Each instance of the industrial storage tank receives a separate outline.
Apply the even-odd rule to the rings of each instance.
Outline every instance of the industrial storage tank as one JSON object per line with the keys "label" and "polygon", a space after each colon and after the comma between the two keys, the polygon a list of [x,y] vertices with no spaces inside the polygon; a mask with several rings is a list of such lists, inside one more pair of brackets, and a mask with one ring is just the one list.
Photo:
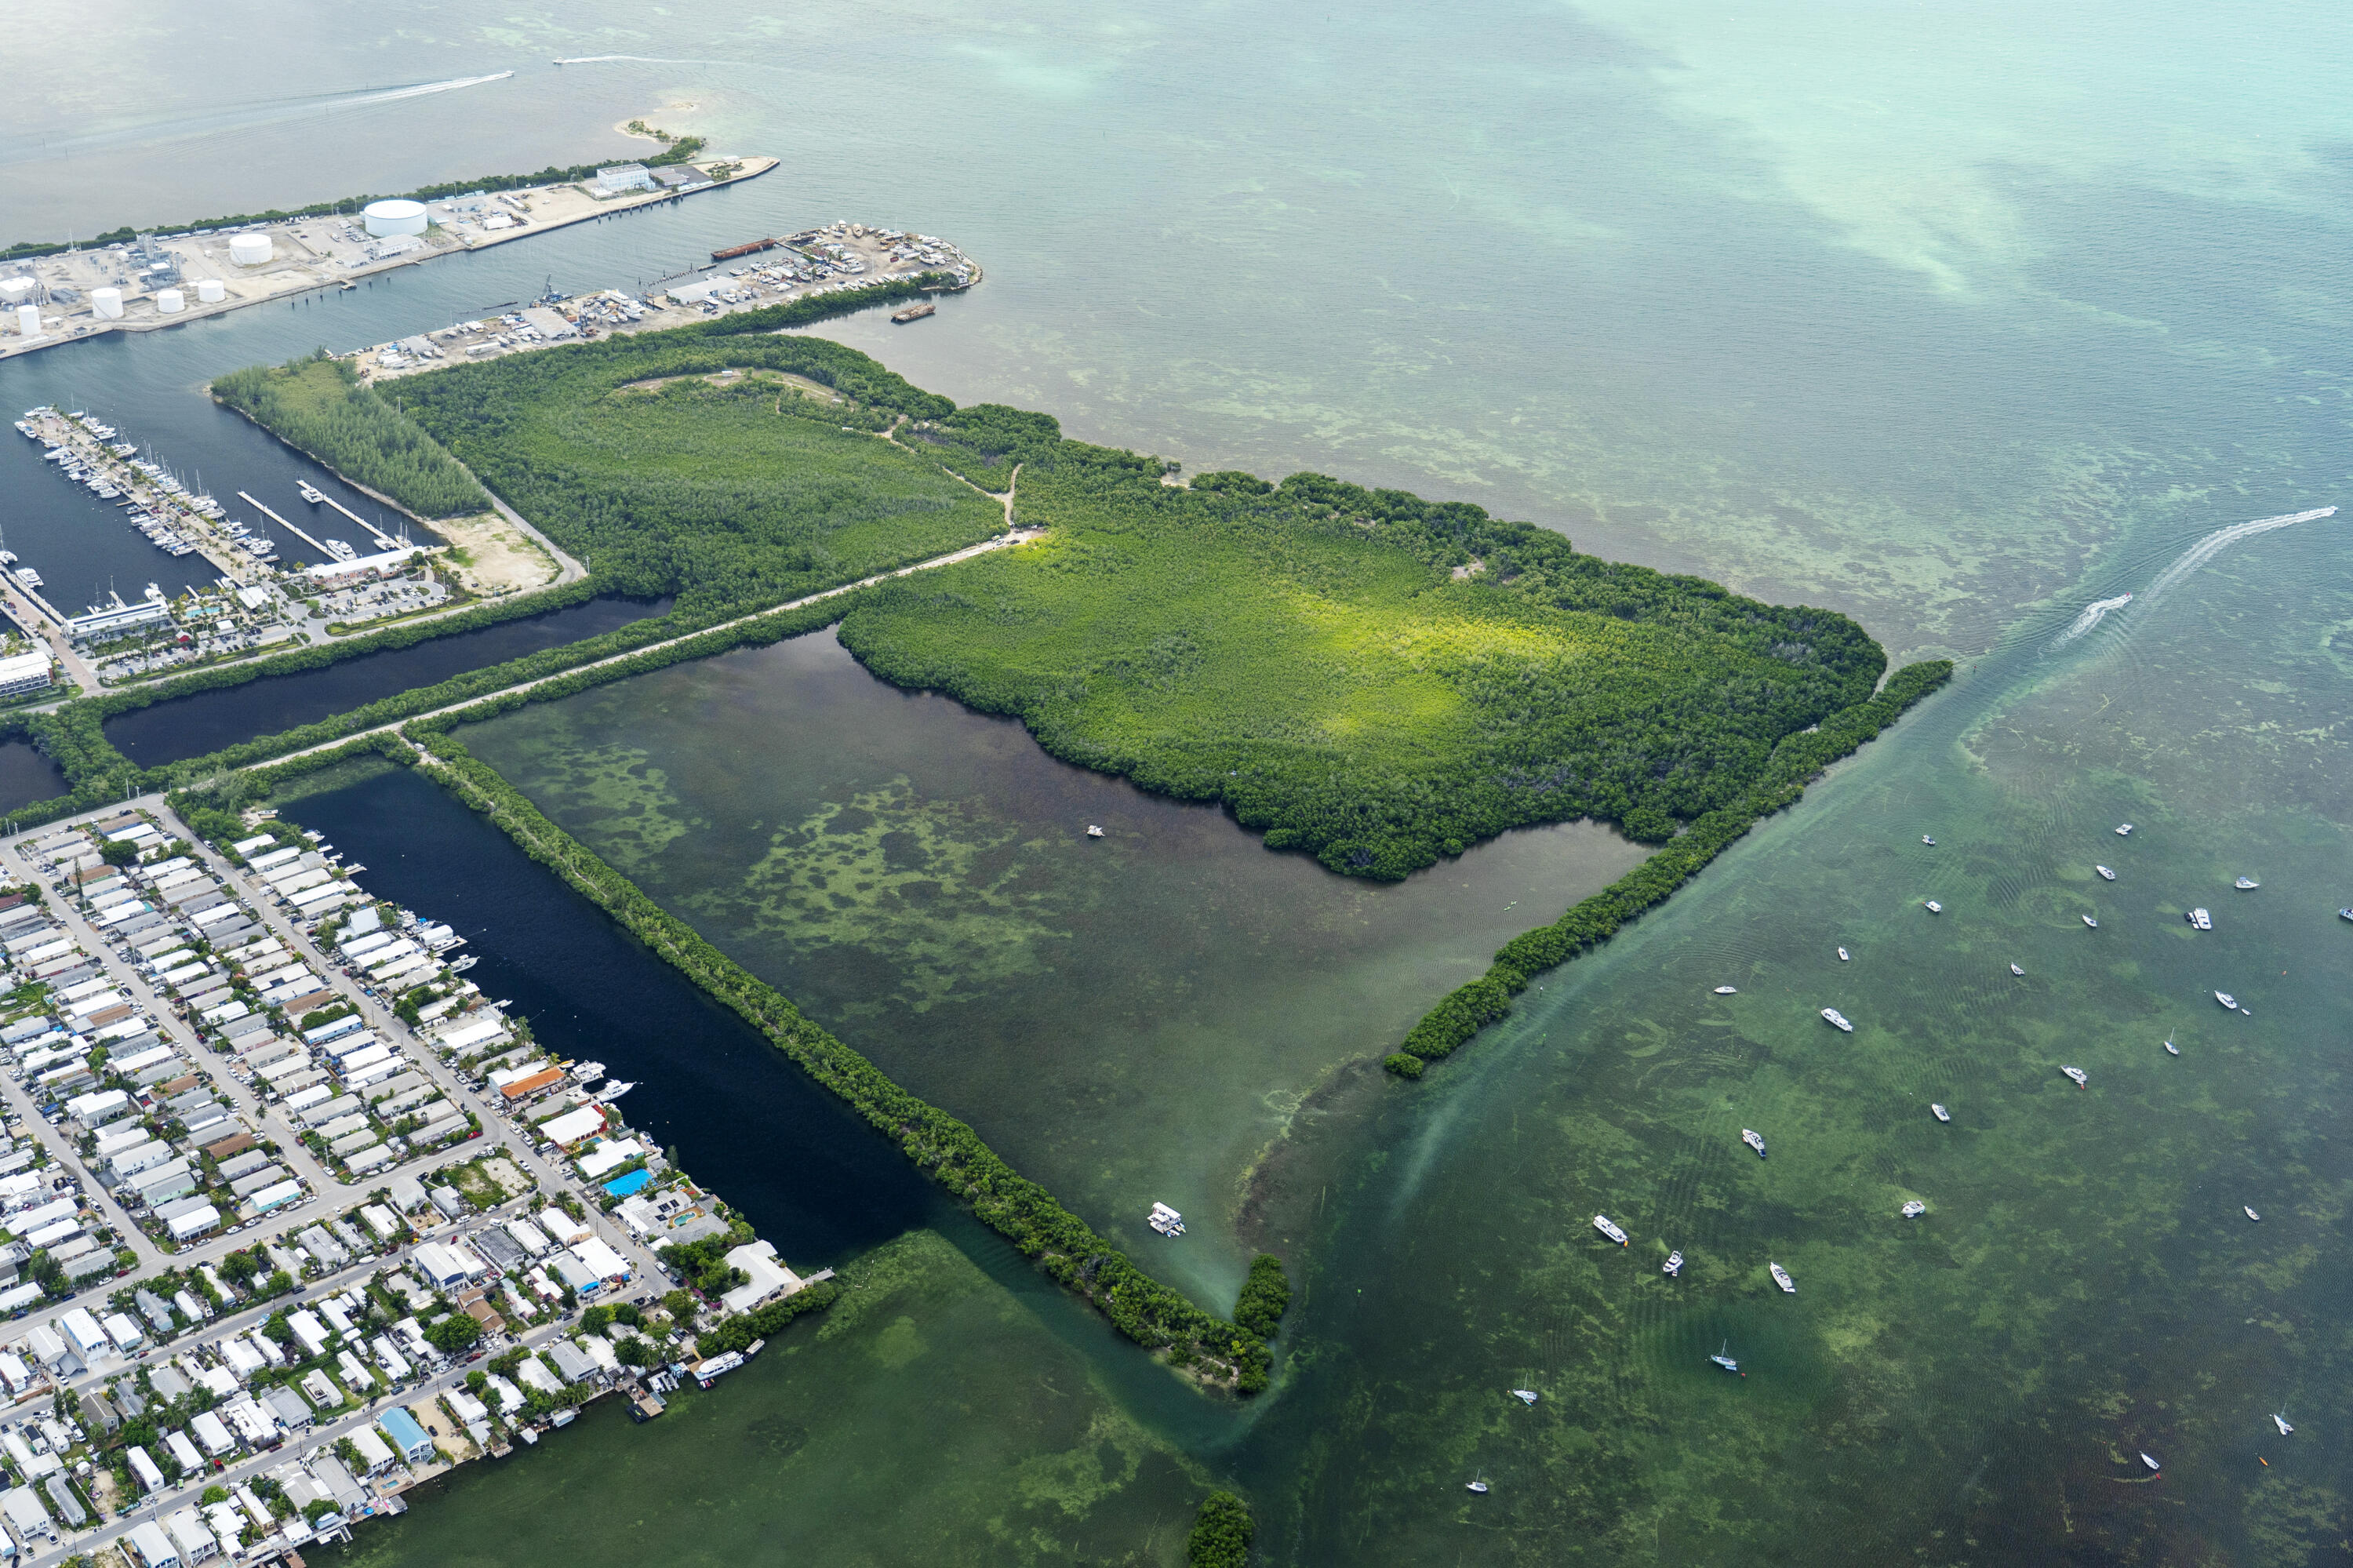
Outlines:
{"label": "industrial storage tank", "polygon": [[216,279],[205,279],[196,281],[197,297],[200,302],[211,303],[219,302],[225,299],[226,292],[225,282]]}
{"label": "industrial storage tank", "polygon": [[166,314],[182,313],[185,308],[185,295],[178,290],[163,290],[154,294],[154,303],[159,313]]}
{"label": "industrial storage tank", "polygon": [[99,318],[111,320],[122,318],[124,312],[121,289],[111,287],[100,287],[93,290],[90,296],[94,313]]}
{"label": "industrial storage tank", "polygon": [[28,338],[40,336],[40,321],[38,306],[27,303],[19,305],[15,309],[21,336]]}
{"label": "industrial storage tank", "polygon": [[405,198],[392,198],[369,204],[364,210],[364,228],[370,236],[376,238],[422,234],[427,226],[427,212],[424,204]]}
{"label": "industrial storage tank", "polygon": [[237,234],[231,237],[230,250],[232,261],[240,266],[255,266],[269,261],[274,254],[272,243],[267,234]]}

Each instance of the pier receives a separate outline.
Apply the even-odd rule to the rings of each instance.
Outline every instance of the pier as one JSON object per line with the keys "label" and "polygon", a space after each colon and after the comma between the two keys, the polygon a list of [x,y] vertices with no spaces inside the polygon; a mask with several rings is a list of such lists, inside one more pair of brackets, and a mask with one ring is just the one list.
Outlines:
{"label": "pier", "polygon": [[240,499],[246,502],[270,521],[303,541],[319,553],[322,561],[331,561],[339,557],[325,545],[289,521],[245,491],[240,490],[237,493]]}

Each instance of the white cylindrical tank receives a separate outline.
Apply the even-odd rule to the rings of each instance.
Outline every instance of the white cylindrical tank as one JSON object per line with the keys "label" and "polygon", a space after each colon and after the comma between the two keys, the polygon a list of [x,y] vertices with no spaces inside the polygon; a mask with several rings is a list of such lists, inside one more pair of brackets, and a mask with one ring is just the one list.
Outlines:
{"label": "white cylindrical tank", "polygon": [[100,287],[93,290],[90,296],[94,313],[100,319],[121,319],[124,313],[121,291],[114,287]]}
{"label": "white cylindrical tank", "polygon": [[364,223],[368,234],[375,238],[423,234],[427,225],[427,212],[424,205],[414,200],[393,198],[369,204],[364,210]]}
{"label": "white cylindrical tank", "polygon": [[159,313],[166,314],[182,313],[186,307],[184,293],[178,290],[164,290],[157,292],[154,297],[154,303]]}
{"label": "white cylindrical tank", "polygon": [[40,323],[38,307],[28,303],[16,306],[16,313],[21,336],[28,338],[40,336]]}
{"label": "white cylindrical tank", "polygon": [[216,279],[204,279],[196,281],[197,297],[200,302],[211,303],[223,302],[226,294],[225,282]]}
{"label": "white cylindrical tank", "polygon": [[270,238],[264,234],[237,234],[231,237],[230,250],[232,261],[240,266],[256,266],[269,261],[273,259],[274,251]]}

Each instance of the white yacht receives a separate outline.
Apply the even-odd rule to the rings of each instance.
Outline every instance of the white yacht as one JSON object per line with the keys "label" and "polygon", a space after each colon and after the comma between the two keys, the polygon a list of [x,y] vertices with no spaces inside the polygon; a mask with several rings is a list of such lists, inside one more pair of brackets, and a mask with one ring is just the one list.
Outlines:
{"label": "white yacht", "polygon": [[1728,1372],[1738,1372],[1738,1361],[1728,1355],[1728,1339],[1721,1346],[1719,1351],[1709,1358],[1711,1361]]}
{"label": "white yacht", "polygon": [[1513,1396],[1518,1399],[1526,1405],[1533,1406],[1537,1403],[1539,1396],[1536,1392],[1525,1389],[1514,1389],[1509,1391]]}
{"label": "white yacht", "polygon": [[1926,1204],[1917,1199],[1905,1202],[1902,1206],[1900,1212],[1902,1217],[1915,1218],[1926,1213]]}
{"label": "white yacht", "polygon": [[1603,1214],[1597,1214],[1594,1219],[1594,1227],[1609,1239],[1622,1246],[1629,1245],[1629,1237],[1623,1230]]}
{"label": "white yacht", "polygon": [[2009,965],[2010,973],[2015,977],[2022,978],[2025,972],[2021,967],[2013,962]]}
{"label": "white yacht", "polygon": [[2219,1004],[2228,1010],[2236,1010],[2238,1004],[2234,995],[2218,990],[2213,993]]}
{"label": "white yacht", "polygon": [[2119,825],[2115,831],[2117,836],[2129,836],[2133,831],[2133,824],[2127,822]]}
{"label": "white yacht", "polygon": [[2205,907],[2196,907],[2187,912],[2186,918],[2194,928],[2200,930],[2210,930],[2213,928],[2211,914]]}
{"label": "white yacht", "polygon": [[1933,1115],[1942,1123],[1949,1123],[1951,1119],[1950,1114],[1947,1107],[1941,1104],[1932,1102],[1930,1107]]}
{"label": "white yacht", "polygon": [[1922,842],[1926,846],[1934,847],[1936,842],[1933,836],[1927,835],[1923,835]]}
{"label": "white yacht", "polygon": [[1797,1288],[1788,1272],[1777,1262],[1768,1262],[1768,1271],[1778,1287],[1785,1293],[1795,1294]]}
{"label": "white yacht", "polygon": [[593,1082],[605,1076],[607,1070],[605,1065],[600,1062],[591,1061],[575,1064],[570,1069],[571,1075],[577,1082],[584,1084]]}
{"label": "white yacht", "polygon": [[2274,1422],[2280,1434],[2284,1436],[2292,1434],[2295,1428],[2284,1418],[2283,1414],[2274,1413],[2271,1417]]}
{"label": "white yacht", "polygon": [[1486,1495],[1490,1489],[1488,1484],[1482,1478],[1478,1478],[1466,1484],[1468,1490],[1478,1495]]}
{"label": "white yacht", "polygon": [[1736,988],[1727,985],[1715,987],[1714,994],[1722,995],[1731,995],[1737,994]]}
{"label": "white yacht", "polygon": [[2087,1074],[2081,1068],[2071,1065],[2062,1065],[2060,1071],[2080,1087],[2087,1086]]}
{"label": "white yacht", "polygon": [[1761,1134],[1745,1128],[1742,1131],[1742,1140],[1757,1153],[1761,1159],[1766,1157],[1766,1143]]}
{"label": "white yacht", "polygon": [[1942,906],[1937,900],[1930,899],[1926,902],[1925,906],[1927,911],[1932,914],[1942,914]]}
{"label": "white yacht", "polygon": [[2251,1222],[2260,1223],[2261,1215],[2250,1206],[2242,1205],[2242,1210]]}
{"label": "white yacht", "polygon": [[1835,1008],[1826,1007],[1820,1011],[1820,1015],[1829,1022],[1842,1032],[1852,1033],[1854,1026]]}
{"label": "white yacht", "polygon": [[1172,1238],[1185,1233],[1181,1213],[1164,1202],[1155,1201],[1147,1223],[1159,1234]]}
{"label": "white yacht", "polygon": [[1679,1250],[1670,1251],[1669,1255],[1662,1266],[1662,1273],[1671,1277],[1678,1276],[1684,1260]]}
{"label": "white yacht", "polygon": [[2164,1047],[2168,1054],[2176,1056],[2180,1054],[2178,1047],[2170,1038],[2164,1042]]}
{"label": "white yacht", "polygon": [[617,1081],[607,1085],[596,1096],[599,1100],[608,1103],[618,1098],[631,1091],[637,1085],[636,1081]]}
{"label": "white yacht", "polygon": [[1840,947],[1836,949],[1837,955],[1841,961],[1851,961],[1851,955],[1848,949],[1843,947]]}
{"label": "white yacht", "polygon": [[2088,928],[2096,929],[2099,924],[2096,918],[2085,914],[2082,918],[2084,923]]}
{"label": "white yacht", "polygon": [[2242,875],[2235,879],[2233,885],[2238,891],[2253,890],[2259,887],[2260,884],[2254,880]]}
{"label": "white yacht", "polygon": [[2104,880],[2112,882],[2116,880],[2116,873],[2112,869],[2105,865],[2095,863],[2094,870]]}

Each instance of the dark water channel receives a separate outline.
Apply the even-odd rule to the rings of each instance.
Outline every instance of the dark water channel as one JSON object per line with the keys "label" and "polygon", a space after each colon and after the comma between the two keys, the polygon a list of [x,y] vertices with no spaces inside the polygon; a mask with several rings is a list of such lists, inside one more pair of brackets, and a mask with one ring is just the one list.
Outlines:
{"label": "dark water channel", "polygon": [[604,1061],[614,1077],[638,1083],[626,1107],[633,1126],[663,1148],[676,1148],[688,1172],[738,1207],[797,1269],[833,1264],[912,1228],[948,1218],[945,1200],[887,1142],[732,1013],[718,1006],[619,927],[431,783],[402,769],[291,803],[286,814],[320,832],[359,864],[369,890],[453,924],[480,960],[467,977],[530,1022],[537,1041],[561,1056]]}
{"label": "dark water channel", "polygon": [[673,602],[608,597],[472,631],[435,638],[411,647],[358,657],[321,669],[269,677],[155,705],[111,718],[104,726],[106,736],[131,759],[143,767],[160,766],[325,718],[405,691],[613,630],[668,610]]}
{"label": "dark water channel", "polygon": [[67,785],[60,768],[26,741],[15,740],[0,744],[0,811],[9,811],[66,793]]}

